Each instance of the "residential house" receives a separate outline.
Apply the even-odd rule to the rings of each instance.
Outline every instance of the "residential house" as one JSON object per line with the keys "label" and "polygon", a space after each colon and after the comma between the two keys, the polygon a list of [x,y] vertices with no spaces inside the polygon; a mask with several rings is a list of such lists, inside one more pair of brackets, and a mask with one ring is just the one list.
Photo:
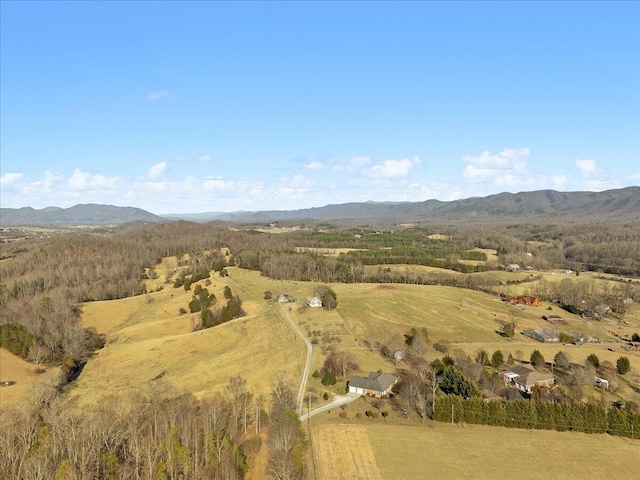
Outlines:
{"label": "residential house", "polygon": [[277,297],[278,302],[283,303],[291,303],[295,301],[294,297],[292,295],[284,293],[285,294],[279,294]]}
{"label": "residential house", "polygon": [[530,394],[535,386],[543,387],[551,387],[555,382],[554,376],[552,374],[539,372],[526,365],[518,365],[507,370],[500,372],[500,374],[504,380],[506,386],[510,385],[516,387],[521,391]]}
{"label": "residential house", "polygon": [[519,305],[534,306],[536,307],[541,305],[541,300],[539,297],[529,296],[523,296],[515,298],[505,296],[504,294],[500,294],[500,295],[502,301],[511,305]]}
{"label": "residential house", "polygon": [[508,272],[515,272],[520,271],[521,268],[519,264],[510,264],[506,266],[505,269]]}
{"label": "residential house", "polygon": [[319,298],[315,297],[311,297],[307,299],[307,303],[309,307],[314,308],[322,307],[322,302]]}
{"label": "residential house", "polygon": [[398,379],[395,375],[388,373],[374,372],[370,372],[368,377],[363,377],[353,376],[348,382],[348,389],[349,393],[353,393],[380,398],[381,397],[389,395],[393,386],[397,383]]}
{"label": "residential house", "polygon": [[541,300],[539,297],[535,296],[522,296],[517,299],[519,304],[529,306],[536,306],[536,307],[541,305]]}

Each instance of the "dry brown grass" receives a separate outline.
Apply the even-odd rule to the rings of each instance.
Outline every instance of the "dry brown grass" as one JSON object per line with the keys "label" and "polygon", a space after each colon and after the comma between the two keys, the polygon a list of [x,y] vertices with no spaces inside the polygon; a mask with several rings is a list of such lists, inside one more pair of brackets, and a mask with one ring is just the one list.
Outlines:
{"label": "dry brown grass", "polygon": [[40,383],[49,383],[58,377],[59,372],[59,368],[55,367],[46,369],[45,373],[36,373],[34,364],[28,362],[0,347],[0,382],[9,381],[15,382],[15,384],[7,387],[0,387],[0,410],[7,407],[17,405],[23,403],[31,388]]}
{"label": "dry brown grass", "polygon": [[387,477],[382,477],[376,465],[376,457],[370,443],[367,427],[360,425],[313,425],[312,430],[313,455],[317,470],[316,480],[380,480]]}
{"label": "dry brown grass", "polygon": [[271,281],[254,272],[230,268],[230,276],[223,278],[213,274],[208,290],[216,295],[221,304],[224,300],[222,292],[226,284],[243,299],[243,308],[249,315],[207,330],[193,332],[193,326],[198,324],[198,314],[178,315],[179,308],[187,308],[193,292],[169,286],[160,292],[127,299],[105,302],[95,302],[83,305],[83,325],[95,327],[99,332],[108,334],[107,344],[86,366],[81,376],[74,384],[69,395],[80,404],[97,401],[105,394],[145,388],[153,379],[161,378],[178,388],[192,392],[197,396],[224,388],[231,376],[242,375],[247,381],[248,387],[255,395],[268,393],[276,375],[285,372],[296,386],[304,364],[305,348],[283,317],[277,305],[264,300],[264,291],[287,292],[306,296],[311,294],[310,286]]}
{"label": "dry brown grass", "polygon": [[146,388],[147,384],[157,378],[161,377],[178,388],[192,392],[198,397],[207,392],[223,390],[231,376],[240,375],[246,379],[249,389],[255,394],[267,394],[276,374],[287,371],[295,385],[304,363],[304,346],[276,312],[271,314],[238,319],[213,328],[191,333],[180,318],[178,328],[187,332],[164,336],[170,323],[162,322],[163,332],[156,332],[157,322],[151,322],[118,332],[117,340],[109,344],[86,366],[81,377],[77,380],[71,393],[81,403],[96,401],[105,394]]}
{"label": "dry brown grass", "polygon": [[[313,441],[317,459],[318,479],[333,478],[338,479],[347,478],[399,480],[414,479],[492,479],[513,478],[522,474],[558,479],[598,479],[602,478],[637,479],[637,464],[634,460],[638,455],[640,441],[605,435],[592,435],[569,432],[512,429],[475,425],[463,427],[436,423],[419,426],[389,425],[378,423],[354,425],[325,424],[312,426]],[[360,451],[365,452],[365,461],[356,464]],[[349,473],[342,477],[343,470]]]}

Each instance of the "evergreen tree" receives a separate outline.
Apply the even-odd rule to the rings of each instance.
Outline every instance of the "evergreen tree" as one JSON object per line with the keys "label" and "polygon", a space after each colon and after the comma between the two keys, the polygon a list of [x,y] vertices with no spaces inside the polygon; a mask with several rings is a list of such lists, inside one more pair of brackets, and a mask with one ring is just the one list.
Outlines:
{"label": "evergreen tree", "polygon": [[545,361],[544,357],[539,350],[535,349],[532,353],[530,359],[530,363],[535,366],[540,367],[544,366],[545,365]]}
{"label": "evergreen tree", "polygon": [[622,357],[619,357],[616,363],[617,371],[620,375],[624,375],[630,371],[630,363],[628,358],[624,356],[620,356]]}

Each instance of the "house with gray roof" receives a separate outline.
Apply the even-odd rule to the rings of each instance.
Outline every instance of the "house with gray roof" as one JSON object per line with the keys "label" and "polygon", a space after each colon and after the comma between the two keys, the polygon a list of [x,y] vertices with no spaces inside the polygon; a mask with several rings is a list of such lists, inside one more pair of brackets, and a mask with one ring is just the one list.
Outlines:
{"label": "house with gray roof", "polygon": [[349,393],[354,393],[362,395],[373,396],[378,398],[389,395],[393,386],[397,383],[398,379],[395,375],[388,373],[374,372],[370,372],[368,377],[363,377],[353,376],[348,382],[348,387]]}

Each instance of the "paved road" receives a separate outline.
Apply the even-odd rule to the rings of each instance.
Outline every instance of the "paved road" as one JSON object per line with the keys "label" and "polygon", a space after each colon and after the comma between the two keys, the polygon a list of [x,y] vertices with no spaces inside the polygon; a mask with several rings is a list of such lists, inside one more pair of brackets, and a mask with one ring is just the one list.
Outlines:
{"label": "paved road", "polygon": [[345,395],[334,395],[334,398],[332,402],[328,404],[313,410],[311,412],[300,415],[300,420],[303,421],[312,416],[349,403],[360,397],[362,395],[353,393],[349,393]]}
{"label": "paved road", "polygon": [[300,415],[302,407],[303,398],[308,378],[312,355],[312,345],[292,319],[290,315],[287,307],[282,307],[282,310],[294,330],[307,345],[307,355],[306,362],[298,394],[296,406],[296,412]]}

